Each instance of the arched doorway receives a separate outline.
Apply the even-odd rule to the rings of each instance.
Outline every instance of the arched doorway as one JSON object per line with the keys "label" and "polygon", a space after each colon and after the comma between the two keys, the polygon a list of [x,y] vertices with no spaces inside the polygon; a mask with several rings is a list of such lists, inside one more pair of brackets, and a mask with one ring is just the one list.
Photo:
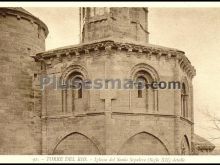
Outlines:
{"label": "arched doorway", "polygon": [[166,147],[162,142],[161,140],[160,140],[156,137],[150,134],[145,132],[141,132],[133,136],[126,141],[120,150],[118,154],[121,155],[168,155],[169,153]]}
{"label": "arched doorway", "polygon": [[78,133],[74,133],[70,134],[65,137],[58,143],[53,152],[54,155],[99,155],[100,153],[97,147],[89,138],[82,134]]}

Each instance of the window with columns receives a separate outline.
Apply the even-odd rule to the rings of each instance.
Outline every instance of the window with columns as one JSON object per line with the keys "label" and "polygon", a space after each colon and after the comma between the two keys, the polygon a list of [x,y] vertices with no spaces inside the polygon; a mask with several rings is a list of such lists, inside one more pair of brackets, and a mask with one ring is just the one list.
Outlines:
{"label": "window with columns", "polygon": [[132,101],[131,106],[132,104],[133,108],[137,108],[137,111],[144,112],[157,111],[157,91],[149,87],[148,88],[148,84],[152,83],[153,81],[151,74],[144,70],[140,70],[135,73],[134,81],[135,89],[132,93],[131,99]]}
{"label": "window with columns", "polygon": [[87,98],[84,90],[83,89],[83,83],[84,79],[83,75],[79,72],[73,72],[73,73],[69,75],[65,83],[65,87],[62,92],[62,98],[63,106],[62,108],[64,113],[69,113],[78,111],[82,111],[85,107],[84,108],[84,104],[87,100]]}

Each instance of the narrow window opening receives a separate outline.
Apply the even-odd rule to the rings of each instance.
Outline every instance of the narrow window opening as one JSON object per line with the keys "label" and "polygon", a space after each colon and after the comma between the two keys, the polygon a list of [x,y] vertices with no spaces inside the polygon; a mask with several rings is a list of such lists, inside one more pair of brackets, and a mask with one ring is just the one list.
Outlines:
{"label": "narrow window opening", "polygon": [[74,79],[74,87],[76,88],[73,88],[74,94],[75,92],[75,97],[73,98],[78,99],[79,99],[83,98],[83,94],[82,83],[82,79],[78,77]]}
{"label": "narrow window opening", "polygon": [[143,98],[144,96],[143,97],[144,94],[144,90],[146,90],[145,86],[146,84],[146,79],[143,77],[139,77],[137,80],[137,92],[138,98]]}
{"label": "narrow window opening", "polygon": [[141,88],[141,83],[138,83],[138,98],[142,98],[143,96],[143,92]]}
{"label": "narrow window opening", "polygon": [[80,88],[78,90],[78,98],[82,98],[82,85],[80,83]]}

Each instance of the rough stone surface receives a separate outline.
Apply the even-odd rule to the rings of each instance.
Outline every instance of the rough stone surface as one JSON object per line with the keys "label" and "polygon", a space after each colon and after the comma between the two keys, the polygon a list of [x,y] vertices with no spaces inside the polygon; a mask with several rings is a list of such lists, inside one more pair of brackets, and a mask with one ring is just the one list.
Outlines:
{"label": "rough stone surface", "polygon": [[44,51],[45,47],[45,34],[38,24],[31,22],[32,19],[34,22],[35,18],[15,9],[0,8],[0,67],[1,65],[0,74],[0,125],[1,128],[0,133],[0,154],[41,154],[41,130],[40,109],[35,108],[36,103],[34,99],[37,95],[34,90],[33,85],[34,74],[37,68],[32,56],[39,52]]}
{"label": "rough stone surface", "polygon": [[[100,14],[91,14],[92,8],[82,9],[81,18],[82,27],[81,44],[44,52],[45,40],[47,33],[46,27],[33,16],[19,10],[8,9],[0,9],[0,84],[0,123],[1,127],[0,134],[0,154],[114,154],[192,154],[193,148],[192,144],[194,131],[193,126],[193,94],[192,79],[195,74],[195,70],[183,52],[178,50],[149,44],[147,28],[147,9],[139,8],[126,8],[96,9]],[[68,90],[54,89],[54,85],[48,84],[42,91],[41,86],[42,78],[46,76],[55,77],[62,80],[66,80],[77,77],[83,80],[93,80],[117,79],[121,80],[130,79],[134,80],[142,75],[149,81],[164,82],[179,81],[186,85],[188,98],[187,106],[188,116],[183,116],[181,109],[181,90],[165,89],[155,90],[151,89],[144,93],[142,98],[138,98],[138,89],[130,90],[126,89],[100,90],[82,90],[82,98],[78,97],[79,93]],[[34,55],[34,60],[30,57]]]}
{"label": "rough stone surface", "polygon": [[[89,139],[93,139],[94,143],[100,150],[100,154],[181,154],[181,143],[184,136],[186,136],[189,143],[189,155],[191,152],[191,147],[192,129],[193,125],[192,120],[191,100],[187,109],[191,112],[187,118],[180,117],[181,111],[181,90],[175,90],[169,89],[157,91],[157,95],[152,91],[148,93],[148,102],[142,98],[137,98],[137,90],[129,90],[123,89],[114,91],[110,90],[105,91],[99,90],[94,90],[84,91],[88,97],[82,98],[81,103],[86,102],[82,108],[82,104],[74,104],[74,110],[69,105],[65,113],[60,106],[67,103],[62,102],[62,95],[60,90],[52,90],[47,85],[44,97],[46,100],[43,105],[43,110],[47,119],[45,122],[47,131],[43,137],[46,141],[43,145],[45,154],[52,153],[57,143],[62,144],[62,137],[75,132],[82,134]],[[154,55],[150,59],[143,54],[139,58],[136,52],[128,56],[127,51],[115,50],[111,49],[108,53],[111,53],[106,55],[107,50],[101,50],[98,52],[89,52],[89,55],[81,53],[79,58],[73,55],[72,57],[63,56],[61,62],[53,64],[45,60],[46,68],[45,72],[49,75],[54,75],[63,78],[71,72],[81,71],[82,75],[86,75],[86,79],[94,80],[97,79],[118,79],[122,80],[131,78],[139,70],[147,70],[151,75],[155,75],[155,79],[159,78],[162,81],[171,81],[182,80],[185,76],[191,86],[191,80],[181,68],[175,57],[167,60],[163,56],[159,59]],[[147,150],[131,148],[142,144],[142,141],[147,141],[143,143]],[[69,151],[66,141],[60,150]],[[55,53],[61,50],[58,49],[49,54],[54,54],[52,58],[56,58]],[[74,149],[73,153],[83,150],[76,145],[77,151]],[[45,53],[41,54],[42,58],[47,55],[46,51]],[[90,149],[91,144],[85,143]],[[173,71],[178,69],[178,75]],[[62,49],[64,54],[67,49]],[[53,73],[52,70],[58,70]]]}

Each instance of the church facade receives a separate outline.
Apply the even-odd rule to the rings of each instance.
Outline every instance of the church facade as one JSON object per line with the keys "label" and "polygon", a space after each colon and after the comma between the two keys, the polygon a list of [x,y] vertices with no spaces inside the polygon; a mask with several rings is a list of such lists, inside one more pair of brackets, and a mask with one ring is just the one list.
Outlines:
{"label": "church facade", "polygon": [[[44,23],[23,9],[19,8],[1,8],[0,28],[2,37],[0,62],[2,68],[0,78],[2,83],[0,103],[1,115],[0,125],[5,128],[1,130],[0,141],[0,154],[40,154],[79,155],[83,154],[90,155],[164,155],[185,154],[189,155],[194,153],[193,89],[192,80],[195,75],[195,70],[183,51],[175,49],[149,44],[148,19],[148,8],[80,8],[81,44],[45,51],[45,39],[48,33],[48,29]],[[115,88],[107,89],[86,89],[81,85],[77,90],[67,86],[66,82],[74,80],[80,82],[102,80],[110,84],[112,80],[142,80],[147,83],[160,82],[180,82],[182,89],[138,89],[119,89]],[[62,83],[57,87],[58,80]]]}

